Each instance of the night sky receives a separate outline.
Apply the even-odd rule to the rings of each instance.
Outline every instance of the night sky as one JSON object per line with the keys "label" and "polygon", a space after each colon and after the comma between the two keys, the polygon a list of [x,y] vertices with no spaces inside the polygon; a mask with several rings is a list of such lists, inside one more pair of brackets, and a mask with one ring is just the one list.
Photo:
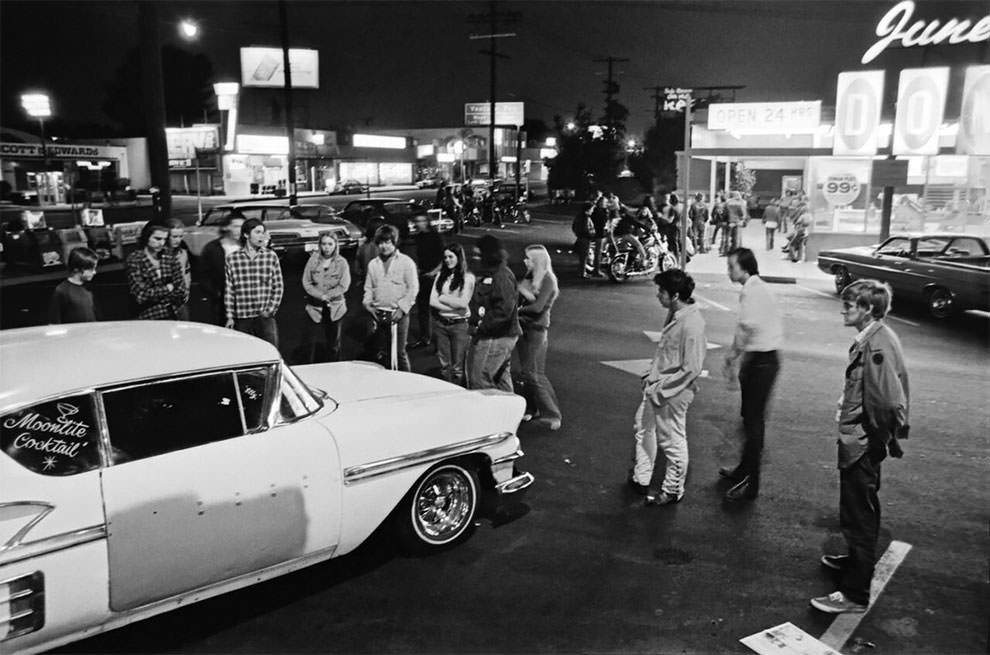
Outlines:
{"label": "night sky", "polygon": [[[512,59],[499,61],[498,100],[525,100],[527,117],[551,121],[554,114],[568,114],[580,100],[600,111],[604,65],[591,60],[603,56],[628,57],[631,61],[616,65],[621,101],[630,109],[629,132],[641,133],[650,121],[652,101],[644,87],[655,85],[745,85],[737,101],[820,99],[833,104],[838,71],[871,68],[896,69],[926,65],[953,65],[953,84],[958,86],[963,64],[988,61],[988,44],[890,50],[868,66],[860,65],[860,55],[876,40],[873,31],[879,17],[896,3],[892,0],[798,0],[599,2],[499,2],[498,9],[521,12],[519,23],[501,30],[519,34],[498,44]],[[468,40],[468,34],[487,30],[468,22],[469,15],[487,12],[488,2],[289,2],[291,45],[320,50],[321,89],[298,91],[297,102],[308,106],[308,127],[369,126],[374,129],[455,126],[462,123],[463,102],[488,99],[488,58],[476,52],[488,43]],[[0,59],[1,118],[19,110],[19,93],[34,88],[49,91],[57,114],[82,122],[109,122],[101,109],[104,86],[131,47],[138,45],[137,10],[135,2],[1,2],[2,52]],[[211,58],[219,81],[239,78],[238,47],[245,45],[279,46],[277,4],[271,1],[212,2],[208,1],[160,3],[160,38]],[[980,17],[988,12],[986,0],[955,2],[919,2],[915,15],[920,18]],[[182,16],[199,20],[202,34],[197,42],[181,41],[176,25]]]}

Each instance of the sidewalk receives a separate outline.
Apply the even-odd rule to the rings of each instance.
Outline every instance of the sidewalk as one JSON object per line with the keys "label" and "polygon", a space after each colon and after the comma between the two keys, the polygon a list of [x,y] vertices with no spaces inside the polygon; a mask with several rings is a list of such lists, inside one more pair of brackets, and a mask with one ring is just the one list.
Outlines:
{"label": "sidewalk", "polygon": [[[779,248],[785,242],[778,232],[775,238],[774,250],[769,252],[765,248],[765,234],[762,222],[754,219],[742,232],[742,246],[752,249],[758,261],[761,277],[769,282],[793,284],[801,280],[831,281],[832,277],[819,270],[816,261],[810,261],[796,263],[784,258]],[[726,274],[726,258],[718,256],[717,247],[706,253],[694,255],[687,265],[687,272],[694,274]]]}

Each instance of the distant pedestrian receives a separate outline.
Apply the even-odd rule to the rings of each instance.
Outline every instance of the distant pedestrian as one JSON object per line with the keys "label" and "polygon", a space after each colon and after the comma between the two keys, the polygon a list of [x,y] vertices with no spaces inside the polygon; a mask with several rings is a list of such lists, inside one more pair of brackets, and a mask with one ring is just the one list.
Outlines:
{"label": "distant pedestrian", "polygon": [[312,323],[305,332],[304,344],[308,353],[307,363],[313,363],[315,359],[317,335],[321,330],[324,334],[328,354],[327,361],[335,362],[340,360],[342,324],[347,308],[345,296],[350,286],[351,276],[348,263],[340,253],[337,238],[333,234],[325,233],[320,236],[317,251],[312,254],[305,266],[302,277],[302,285],[306,295],[305,310]]}
{"label": "distant pedestrian", "polygon": [[555,390],[546,374],[546,362],[551,309],[559,294],[559,284],[553,269],[549,253],[544,245],[531,245],[526,248],[524,261],[528,275],[517,285],[522,300],[518,308],[519,321],[522,331],[516,346],[518,353],[528,410],[524,419],[540,419],[552,432],[561,428],[562,416]]}
{"label": "distant pedestrian", "polygon": [[[165,251],[176,259],[182,271],[186,287],[191,292],[191,267],[189,250],[183,239],[185,226],[183,222],[176,218],[171,218],[165,223],[169,230],[169,236]],[[189,320],[189,307],[187,302],[177,309],[179,320]]]}
{"label": "distant pedestrian", "polygon": [[413,348],[430,346],[432,342],[432,318],[430,308],[430,297],[434,281],[440,270],[443,258],[443,239],[430,223],[429,217],[424,211],[414,215],[415,231],[414,237],[417,267],[419,278],[419,288],[416,300],[418,339],[412,346]]}
{"label": "distant pedestrian", "polygon": [[237,214],[228,214],[219,221],[220,236],[204,245],[199,259],[200,277],[200,287],[206,295],[210,322],[222,326],[226,324],[225,292],[226,276],[225,269],[227,257],[240,248],[240,230],[245,218]]}
{"label": "distant pedestrian", "polygon": [[364,283],[367,275],[368,267],[371,261],[378,257],[379,253],[377,244],[375,242],[375,234],[380,224],[372,222],[366,229],[364,235],[364,241],[358,248],[355,254],[353,267],[354,273],[355,287],[363,290]]}
{"label": "distant pedestrian", "polygon": [[716,242],[719,249],[718,253],[720,257],[726,256],[729,249],[729,213],[724,194],[720,193],[717,196],[712,208],[710,221],[714,227],[712,237],[713,247]]}
{"label": "distant pedestrian", "polygon": [[590,278],[589,265],[589,254],[595,235],[595,226],[592,218],[595,207],[593,202],[587,200],[572,222],[572,231],[575,236],[574,250],[578,261],[579,275],[583,278]]}
{"label": "distant pedestrian", "polygon": [[400,252],[398,248],[400,238],[398,229],[391,225],[383,225],[375,232],[374,241],[378,248],[378,256],[369,262],[362,303],[365,308],[375,319],[375,331],[371,339],[375,354],[385,352],[385,343],[390,337],[391,324],[396,324],[396,344],[397,362],[387,362],[403,371],[410,371],[411,367],[406,349],[409,325],[409,313],[417,297],[419,286],[416,264],[410,257]]}
{"label": "distant pedestrian", "polygon": [[49,307],[49,323],[55,324],[89,322],[98,320],[93,294],[88,285],[95,276],[99,259],[96,253],[85,247],[77,247],[69,252],[67,263],[69,271],[68,277],[56,286]]}
{"label": "distant pedestrian", "polygon": [[267,246],[269,239],[265,226],[260,220],[252,218],[245,221],[241,227],[241,248],[227,257],[225,265],[225,305],[227,316],[226,326],[262,339],[278,348],[278,332],[275,316],[279,308],[284,292],[284,284],[279,257]]}
{"label": "distant pedestrian", "polygon": [[708,251],[708,245],[705,238],[705,233],[709,218],[709,212],[703,193],[697,193],[695,196],[689,211],[689,220],[692,230],[692,238],[694,243],[695,251],[699,253],[703,253]]}
{"label": "distant pedestrian", "polygon": [[779,198],[773,198],[764,210],[762,220],[765,229],[766,243],[766,249],[768,252],[773,250],[774,246],[774,236],[779,226],[780,218]]}
{"label": "distant pedestrian", "polygon": [[448,244],[443,251],[443,262],[440,271],[431,287],[430,304],[434,314],[434,327],[433,332],[442,375],[445,380],[465,387],[465,363],[470,341],[469,329],[470,305],[476,282],[475,277],[468,269],[464,250],[460,244]]}
{"label": "distant pedestrian", "polygon": [[881,463],[889,454],[897,459],[903,455],[898,439],[907,439],[909,428],[909,382],[901,345],[898,338],[884,320],[891,307],[892,293],[887,284],[873,280],[859,280],[846,287],[841,293],[843,323],[859,331],[850,349],[843,390],[836,417],[838,424],[838,465],[840,478],[839,521],[849,551],[844,555],[824,555],[821,560],[822,565],[840,574],[839,590],[826,596],[814,598],[810,601],[813,607],[827,613],[866,612],[870,601],[870,589],[876,563],[881,514],[878,494],[881,483]]}
{"label": "distant pedestrian", "polygon": [[748,224],[748,212],[746,202],[739,191],[732,191],[729,199],[726,204],[729,216],[728,219],[728,250],[730,251],[742,246],[742,238],[741,240],[742,229]]}
{"label": "distant pedestrian", "polygon": [[164,225],[150,222],[145,224],[140,234],[139,243],[140,249],[133,252],[126,258],[126,264],[129,290],[137,318],[152,320],[175,320],[179,318],[179,309],[188,302],[189,293],[180,265],[176,259],[165,250],[169,235],[169,228]]}
{"label": "distant pedestrian", "polygon": [[607,241],[607,232],[609,221],[608,214],[605,208],[605,202],[604,197],[601,191],[596,191],[593,196],[593,200],[594,208],[591,215],[591,219],[594,226],[595,255],[592,276],[597,277],[601,276],[600,265],[603,251]]}
{"label": "distant pedestrian", "polygon": [[500,241],[492,235],[484,235],[478,239],[477,244],[481,264],[471,305],[474,334],[468,361],[468,384],[471,389],[496,388],[512,392],[511,355],[521,332],[518,317],[517,297],[518,293],[516,280],[506,263],[507,256]]}
{"label": "distant pedestrian", "polygon": [[758,496],[761,479],[761,461],[765,435],[765,415],[780,366],[778,352],[783,340],[781,315],[777,301],[766,282],[760,278],[756,257],[749,248],[738,248],[728,253],[728,274],[732,282],[741,284],[740,305],[734,340],[725,358],[723,373],[731,383],[737,374],[741,393],[741,412],[745,437],[740,464],[734,468],[721,468],[718,474],[734,483],[724,497],[729,501],[753,500]]}
{"label": "distant pedestrian", "polygon": [[[656,352],[649,369],[642,377],[642,396],[635,420],[634,462],[629,481],[631,486],[646,497],[645,504],[661,506],[679,502],[683,498],[689,460],[686,426],[687,411],[696,394],[696,380],[701,374],[706,352],[705,323],[692,297],[695,284],[691,276],[678,269],[669,269],[654,276],[659,303],[669,312]],[[658,449],[666,458],[666,470],[660,493],[655,495],[650,487]]]}

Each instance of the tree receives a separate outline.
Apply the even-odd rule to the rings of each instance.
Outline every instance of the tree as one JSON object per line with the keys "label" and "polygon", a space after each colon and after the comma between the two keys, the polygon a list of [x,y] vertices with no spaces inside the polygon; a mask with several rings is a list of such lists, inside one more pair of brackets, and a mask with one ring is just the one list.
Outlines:
{"label": "tree", "polygon": [[645,136],[643,153],[637,162],[630,162],[630,168],[644,187],[654,188],[661,193],[672,191],[676,185],[677,161],[675,152],[684,148],[684,114],[672,112],[663,112],[657,119],[655,125],[649,128]]}
{"label": "tree", "polygon": [[[214,79],[213,67],[209,58],[202,54],[194,54],[172,45],[163,45],[162,50],[162,73],[164,82],[166,121],[170,126],[203,121],[204,111],[211,111],[213,104],[213,94],[212,83]],[[141,76],[145,74],[141,69],[137,48],[129,52],[124,64],[120,66],[106,88],[106,97],[103,108],[108,117],[120,124],[123,133],[130,135],[143,134],[144,130],[142,119],[143,112],[139,93]]]}
{"label": "tree", "polygon": [[756,183],[756,172],[748,168],[745,163],[740,161],[733,164],[731,189],[738,191],[745,197],[749,196]]}

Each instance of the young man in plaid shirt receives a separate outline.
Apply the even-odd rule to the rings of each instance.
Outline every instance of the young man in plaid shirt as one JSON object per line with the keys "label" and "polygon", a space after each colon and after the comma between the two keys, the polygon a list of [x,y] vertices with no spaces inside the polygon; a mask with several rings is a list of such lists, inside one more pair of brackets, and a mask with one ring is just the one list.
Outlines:
{"label": "young man in plaid shirt", "polygon": [[275,316],[283,296],[284,286],[280,263],[276,254],[266,247],[267,237],[265,226],[258,219],[248,219],[241,227],[241,249],[228,255],[225,265],[225,287],[226,327],[250,334],[265,340],[278,347],[278,337]]}
{"label": "young man in plaid shirt", "polygon": [[136,309],[136,318],[148,320],[175,320],[179,317],[178,310],[188,301],[189,293],[180,264],[172,255],[165,251],[165,245],[169,235],[169,227],[148,222],[143,228],[139,239],[140,249],[131,253],[126,260],[127,275],[129,291]]}

